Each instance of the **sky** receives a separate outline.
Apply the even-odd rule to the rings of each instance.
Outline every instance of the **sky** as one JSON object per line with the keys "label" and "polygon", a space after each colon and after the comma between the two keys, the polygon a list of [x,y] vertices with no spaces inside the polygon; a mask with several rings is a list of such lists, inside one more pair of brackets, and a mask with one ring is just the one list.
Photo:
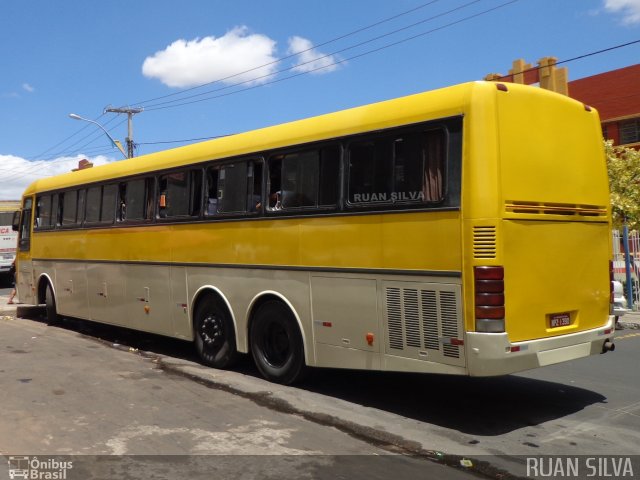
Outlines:
{"label": "sky", "polygon": [[[522,58],[535,65],[540,58],[550,56],[569,60],[640,39],[640,0],[180,0],[63,0],[0,0],[0,199],[18,199],[27,185],[36,179],[69,171],[84,157],[98,165],[124,158],[97,125],[68,117],[72,113],[97,122],[123,144],[127,135],[126,115],[103,112],[108,107],[132,107],[145,109],[133,117],[133,136],[138,156],[214,137],[236,133],[478,79],[490,73],[507,73],[513,61]],[[638,63],[640,43],[566,62],[570,81]]]}

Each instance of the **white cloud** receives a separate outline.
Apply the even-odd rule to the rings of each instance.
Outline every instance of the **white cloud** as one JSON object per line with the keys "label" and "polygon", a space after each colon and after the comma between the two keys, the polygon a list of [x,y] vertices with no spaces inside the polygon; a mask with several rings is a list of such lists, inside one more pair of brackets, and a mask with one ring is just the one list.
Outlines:
{"label": "white cloud", "polygon": [[23,83],[22,85],[22,89],[30,93],[33,93],[35,90],[35,88],[29,84],[27,83]]}
{"label": "white cloud", "polygon": [[623,15],[622,23],[628,25],[640,23],[640,0],[604,0],[604,7],[608,12],[615,13],[619,13]]}
{"label": "white cloud", "polygon": [[[146,58],[141,69],[145,76],[158,79],[169,87],[183,88],[199,85],[239,74],[225,81],[225,83],[236,83],[246,81],[256,84],[268,81],[269,78],[256,79],[272,73],[276,70],[276,64],[262,66],[278,60],[275,54],[276,42],[265,35],[248,33],[248,27],[243,26],[234,28],[221,37],[210,36],[191,40],[176,40],[165,49]],[[247,72],[247,71],[257,67],[261,68]]]}
{"label": "white cloud", "polygon": [[338,64],[339,58],[334,55],[327,55],[315,49],[311,41],[303,37],[295,36],[288,39],[289,44],[288,53],[290,55],[298,54],[298,60],[293,70],[299,72],[309,72],[321,74],[332,72],[338,68]]}
{"label": "white cloud", "polygon": [[38,179],[50,176],[68,172],[77,167],[80,160],[86,158],[97,166],[112,162],[115,159],[104,156],[89,157],[84,155],[78,155],[71,157],[62,157],[49,161],[33,162],[17,156],[0,154],[0,200],[16,200],[20,199],[24,191],[29,184]]}

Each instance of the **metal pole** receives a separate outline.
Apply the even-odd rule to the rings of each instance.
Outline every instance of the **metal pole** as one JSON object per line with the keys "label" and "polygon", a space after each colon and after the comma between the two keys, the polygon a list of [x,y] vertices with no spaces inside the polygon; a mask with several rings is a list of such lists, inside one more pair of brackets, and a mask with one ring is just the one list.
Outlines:
{"label": "metal pole", "polygon": [[133,120],[132,122],[133,112],[127,112],[128,118],[128,135],[126,139],[127,145],[128,157],[130,158],[134,157],[133,131]]}
{"label": "metal pole", "polygon": [[105,108],[105,112],[119,113],[123,113],[127,114],[128,118],[128,137],[126,138],[128,158],[134,157],[134,147],[135,145],[133,139],[133,115],[141,112],[144,110],[141,108]]}
{"label": "metal pole", "polygon": [[627,298],[628,308],[633,309],[633,296],[631,270],[631,265],[629,243],[629,232],[627,223],[625,222],[623,229],[623,242],[625,254],[625,262],[626,282]]}

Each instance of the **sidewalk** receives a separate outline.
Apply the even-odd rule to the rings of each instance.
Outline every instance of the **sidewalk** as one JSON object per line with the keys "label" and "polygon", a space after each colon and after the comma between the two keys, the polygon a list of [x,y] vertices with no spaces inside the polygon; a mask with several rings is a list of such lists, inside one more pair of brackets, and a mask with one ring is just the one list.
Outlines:
{"label": "sidewalk", "polygon": [[[19,317],[22,315],[28,316],[31,311],[31,315],[35,314],[35,309],[40,309],[41,307],[16,303],[12,304],[8,304],[9,295],[0,295],[0,317]],[[18,297],[14,297],[14,302],[18,301]]]}
{"label": "sidewalk", "polygon": [[640,312],[633,312],[635,311],[627,313],[623,316],[619,318],[619,323],[624,327],[628,327],[638,329],[640,329]]}
{"label": "sidewalk", "polygon": [[[7,303],[9,299],[9,295],[0,295],[0,316],[4,316],[8,315],[15,316],[16,314],[18,304],[13,304],[9,305]],[[13,298],[15,302],[18,298]]]}

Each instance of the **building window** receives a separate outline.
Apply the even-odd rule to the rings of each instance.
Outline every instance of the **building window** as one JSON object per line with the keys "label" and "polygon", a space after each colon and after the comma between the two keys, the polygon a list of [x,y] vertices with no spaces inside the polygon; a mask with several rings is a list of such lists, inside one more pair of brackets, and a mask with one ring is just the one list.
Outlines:
{"label": "building window", "polygon": [[620,144],[628,144],[640,142],[640,120],[635,119],[628,121],[622,122],[620,125]]}

